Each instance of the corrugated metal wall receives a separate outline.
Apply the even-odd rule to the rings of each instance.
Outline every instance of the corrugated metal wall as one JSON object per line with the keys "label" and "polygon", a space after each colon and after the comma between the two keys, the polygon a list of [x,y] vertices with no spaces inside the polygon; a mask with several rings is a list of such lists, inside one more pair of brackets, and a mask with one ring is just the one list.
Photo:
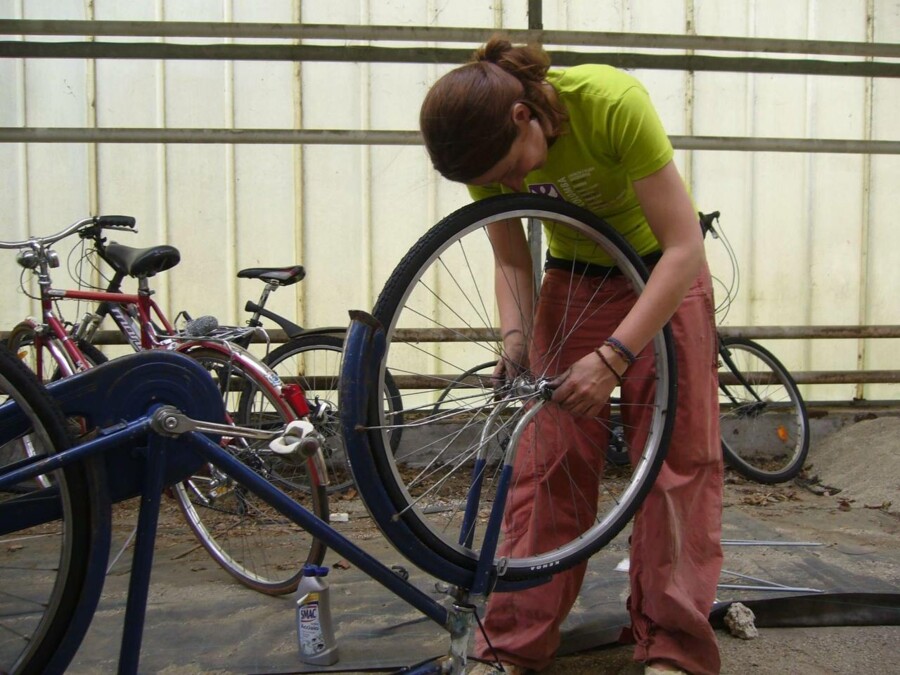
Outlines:
{"label": "corrugated metal wall", "polygon": [[[259,293],[255,285],[234,279],[243,266],[305,263],[309,279],[274,296],[273,307],[307,325],[346,324],[348,308],[369,308],[394,265],[424,230],[467,200],[463,190],[436,177],[419,146],[39,144],[0,143],[0,240],[50,233],[89,213],[125,213],[138,217],[140,235],[119,239],[137,246],[168,242],[181,249],[184,263],[155,282],[164,309],[216,314],[223,321],[240,322],[244,300]],[[738,257],[742,283],[726,325],[900,324],[900,304],[893,299],[900,282],[900,231],[895,224],[900,157],[880,156],[702,151],[678,152],[677,160],[702,210],[718,209]],[[448,66],[405,64],[112,60],[0,59],[0,126],[59,127],[416,129],[419,103],[428,87]],[[671,134],[897,140],[900,85],[895,79],[639,70]],[[544,0],[543,28],[886,42],[900,42],[900,4],[895,0],[736,0],[726,3],[710,0]],[[0,18],[282,22],[527,28],[526,0],[467,1],[342,0],[256,3],[251,1],[0,0]],[[768,344],[794,370],[894,368],[894,341],[800,340]],[[4,294],[0,323],[5,329],[34,308],[18,289],[19,270],[8,253],[0,266]],[[708,244],[714,274],[729,279],[731,272],[720,245]],[[854,386],[816,387],[814,398],[852,399]],[[867,398],[897,398],[896,385],[868,385]]]}

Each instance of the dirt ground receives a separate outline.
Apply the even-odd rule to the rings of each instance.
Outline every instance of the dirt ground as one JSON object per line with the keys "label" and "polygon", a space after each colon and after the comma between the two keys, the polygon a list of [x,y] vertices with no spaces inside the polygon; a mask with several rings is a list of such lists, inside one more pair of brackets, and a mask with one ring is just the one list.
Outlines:
{"label": "dirt ground", "polygon": [[[829,436],[811,450],[805,471],[799,482],[769,487],[757,485],[729,472],[725,492],[726,510],[742,511],[803,539],[820,542],[830,549],[852,551],[861,558],[860,566],[895,586],[895,592],[900,592],[900,482],[900,418],[886,417],[859,422]],[[723,673],[789,673],[796,675],[856,674],[861,673],[883,674],[900,673],[900,625],[895,626],[760,628],[758,637],[749,641],[734,637],[724,630],[718,631]],[[584,675],[598,673],[633,675],[643,671],[631,661],[631,648],[618,645],[559,658],[545,675]],[[885,553],[882,570],[870,555],[877,551]],[[894,623],[900,624],[900,609],[897,605],[898,616]]]}
{"label": "dirt ground", "polygon": [[[847,426],[812,448],[803,480],[775,487],[747,482],[729,471],[725,488],[725,539],[776,537],[782,542],[815,542],[812,548],[726,546],[726,567],[732,571],[825,590],[900,592],[900,419],[884,417]],[[236,585],[217,568],[177,522],[178,514],[170,503],[157,549],[140,672],[189,673],[308,672],[297,661],[290,598],[267,598]],[[895,615],[894,625],[760,628],[758,637],[749,641],[733,637],[724,629],[718,631],[724,673],[817,675],[821,674],[900,673],[900,617]],[[447,650],[448,637],[403,603],[387,597],[385,591],[331,553],[325,562],[331,567],[332,608],[341,621],[337,637],[349,660],[352,649],[373,649],[379,658],[408,654],[408,660]],[[127,553],[109,575],[103,601],[70,673],[112,672],[116,666],[128,571]],[[631,661],[631,647],[603,645],[559,657],[546,675],[580,675],[593,674],[638,675],[643,670]],[[331,509],[348,513],[349,523],[339,525],[361,546],[383,561],[404,562],[371,527],[357,499],[346,499]],[[617,580],[611,568],[628,553],[626,543],[615,541],[591,561],[600,571],[595,578]],[[367,623],[381,622],[415,629],[413,633],[398,633],[392,642],[379,638],[371,643],[353,643]],[[588,622],[597,612],[585,593],[572,614]],[[119,505],[119,544],[133,517],[133,505]],[[621,611],[628,581],[616,581],[612,603],[614,613]],[[755,599],[757,594],[722,591],[720,600]],[[339,670],[340,664],[327,672],[363,673],[360,668]],[[422,588],[435,584],[410,573]]]}

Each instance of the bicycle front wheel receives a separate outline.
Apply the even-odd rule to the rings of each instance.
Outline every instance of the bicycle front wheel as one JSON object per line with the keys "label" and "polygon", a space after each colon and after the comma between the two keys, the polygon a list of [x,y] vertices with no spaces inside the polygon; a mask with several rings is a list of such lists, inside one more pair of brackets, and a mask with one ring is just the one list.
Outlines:
{"label": "bicycle front wheel", "polygon": [[[260,498],[214,466],[208,464],[203,470],[175,487],[175,495],[191,529],[214,560],[241,583],[262,593],[277,595],[292,592],[298,586],[304,563],[321,564],[326,549],[320,541],[287,519]],[[207,369],[217,383],[232,421],[241,426],[270,430],[282,428],[294,417],[268,387],[262,384],[226,350],[194,349],[186,353]],[[323,520],[328,521],[328,505],[324,486],[313,481],[305,461],[288,460],[270,451],[266,442],[257,440],[223,437],[222,442],[229,452]]]}
{"label": "bicycle front wheel", "polygon": [[[63,672],[83,639],[101,591],[109,545],[109,508],[96,481],[95,465],[89,461],[74,464],[48,475],[48,486],[34,480],[0,489],[0,673]],[[64,418],[50,398],[16,356],[0,348],[0,478],[16,467],[69,447]],[[24,424],[11,424],[7,416],[17,407],[24,416]]]}
{"label": "bicycle front wheel", "polygon": [[[424,235],[393,272],[373,311],[387,332],[387,351],[380,372],[379,392],[389,375],[397,382],[403,401],[402,439],[395,451],[388,451],[390,433],[396,431],[382,401],[372,403],[370,440],[378,475],[398,514],[426,547],[458,567],[474,569],[486,536],[484,524],[494,500],[504,465],[511,466],[513,490],[527,469],[542,472],[541,439],[568,427],[580,435],[578,459],[567,451],[554,471],[567,485],[556,485],[551,500],[540,507],[545,523],[561,518],[577,522],[570,540],[537,543],[526,554],[505,556],[493,563],[509,581],[534,577],[575,565],[611,541],[624,528],[650,488],[664,459],[673,420],[675,356],[668,329],[657,335],[641,357],[649,360],[645,402],[632,407],[629,419],[643,418],[646,435],[631,433],[633,465],[604,472],[604,458],[610,430],[608,415],[594,420],[575,419],[550,402],[533,418],[531,412],[541,395],[540,383],[557,376],[554,354],[577,351],[583,356],[593,347],[572,348],[572,341],[594,313],[609,309],[603,294],[612,282],[624,286],[632,299],[643,290],[647,273],[641,260],[617,233],[590,212],[563,201],[526,195],[488,199],[460,209]],[[567,314],[580,317],[559,328],[552,344],[540,346],[544,366],[519,376],[512,385],[496,390],[485,365],[502,357],[494,287],[494,258],[487,227],[517,227],[522,218],[541,220],[547,239],[578,237],[586,254],[607,253],[621,272],[615,282],[603,277],[589,278],[570,272],[571,285],[589,293],[588,307]],[[587,471],[596,483],[584,492],[574,479]],[[606,336],[589,336],[594,347]],[[522,436],[513,432],[530,427]],[[530,347],[534,336],[525,335]]]}
{"label": "bicycle front wheel", "polygon": [[807,410],[798,388],[790,374],[772,353],[751,340],[739,338],[723,338],[720,345],[719,387],[720,391],[720,419],[723,453],[728,464],[741,474],[755,481],[767,484],[785,482],[795,477],[803,467],[809,448],[809,426]]}
{"label": "bicycle front wheel", "polygon": [[[343,343],[342,337],[327,335],[306,335],[295,338],[275,349],[263,359],[264,364],[276,372],[283,383],[294,383],[301,387],[310,408],[309,419],[323,439],[322,450],[328,474],[327,493],[343,492],[355,484],[340,427],[338,403],[339,383]],[[393,421],[398,424],[402,424],[399,411],[402,405],[399,392],[388,374],[383,398]],[[395,449],[400,437],[400,430],[391,436],[391,444]]]}
{"label": "bicycle front wheel", "polygon": [[[7,343],[10,349],[38,378],[41,383],[48,383],[73,374],[74,368],[61,346],[46,340],[37,339],[34,328],[28,321],[17,325],[10,333]],[[76,344],[78,349],[92,367],[108,361],[107,357],[94,345],[84,340],[78,340]]]}

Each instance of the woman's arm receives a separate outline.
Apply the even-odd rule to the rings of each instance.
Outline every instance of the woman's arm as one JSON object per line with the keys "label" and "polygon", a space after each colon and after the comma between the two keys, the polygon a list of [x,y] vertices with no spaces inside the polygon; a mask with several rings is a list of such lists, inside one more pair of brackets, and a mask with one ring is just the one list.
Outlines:
{"label": "woman's arm", "polygon": [[[639,353],[674,314],[704,263],[705,253],[697,216],[674,162],[670,162],[663,168],[647,177],[634,182],[633,186],[644,214],[662,249],[663,255],[652,271],[645,289],[613,335],[634,354]],[[553,400],[575,414],[594,416],[599,414],[617,383],[615,377],[596,353],[591,352],[577,362],[559,379]],[[611,366],[621,374],[627,369],[627,363],[608,346],[602,346],[601,351]]]}
{"label": "woman's arm", "polygon": [[530,251],[521,221],[514,219],[494,223],[488,226],[488,233],[495,257],[495,292],[498,304],[501,332],[506,361],[501,361],[499,373],[506,366],[513,366],[513,370],[517,372],[527,367],[527,343],[532,330],[534,297],[532,264]]}
{"label": "woman's arm", "polygon": [[647,177],[634,182],[633,186],[644,214],[663,251],[662,259],[655,265],[645,289],[632,309],[614,333],[615,337],[625,344],[636,355],[670,319],[682,301],[705,261],[705,252],[697,215],[674,162],[669,162],[665,167]]}

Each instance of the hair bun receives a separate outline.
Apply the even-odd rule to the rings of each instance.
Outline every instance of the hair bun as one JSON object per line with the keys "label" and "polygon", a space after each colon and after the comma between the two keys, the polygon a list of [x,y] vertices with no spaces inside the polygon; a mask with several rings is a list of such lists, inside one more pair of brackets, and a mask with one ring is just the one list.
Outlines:
{"label": "hair bun", "polygon": [[490,63],[498,64],[502,60],[506,53],[512,49],[512,44],[506,39],[495,36],[490,39],[484,46],[476,50],[474,60],[479,61],[486,61]]}

